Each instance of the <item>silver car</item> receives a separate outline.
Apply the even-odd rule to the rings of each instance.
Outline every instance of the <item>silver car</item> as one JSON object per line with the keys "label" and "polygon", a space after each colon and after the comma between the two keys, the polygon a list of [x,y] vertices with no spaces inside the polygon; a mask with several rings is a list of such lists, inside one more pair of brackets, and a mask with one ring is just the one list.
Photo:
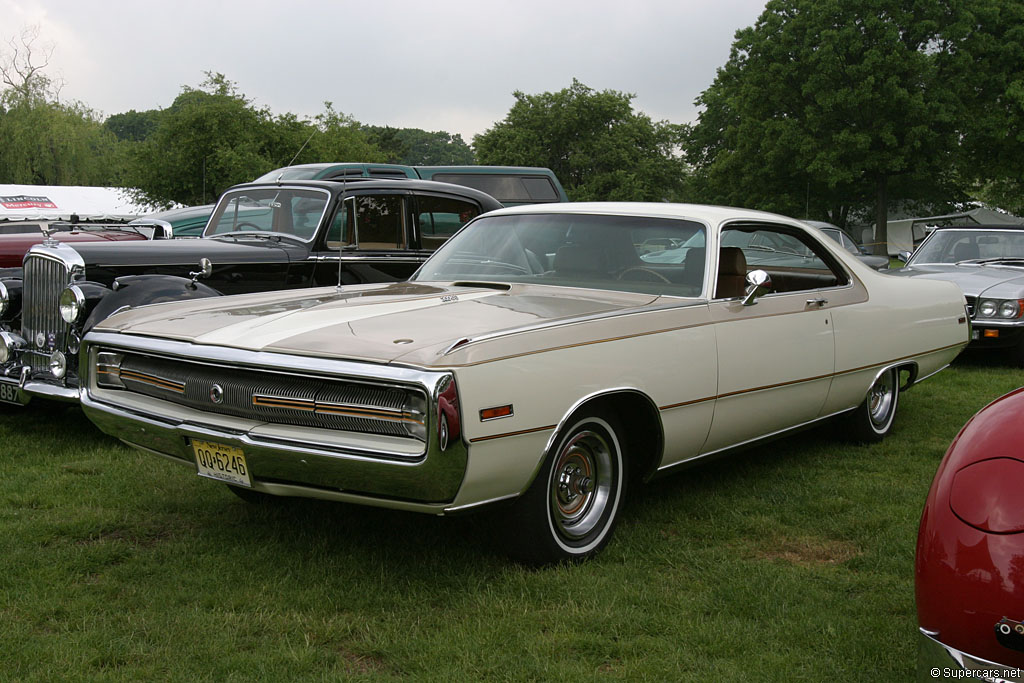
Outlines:
{"label": "silver car", "polygon": [[1003,350],[1014,364],[1024,366],[1024,226],[997,226],[972,225],[936,228],[907,260],[905,267],[888,271],[895,275],[951,281],[959,285],[965,295],[973,326],[971,343],[968,348]]}

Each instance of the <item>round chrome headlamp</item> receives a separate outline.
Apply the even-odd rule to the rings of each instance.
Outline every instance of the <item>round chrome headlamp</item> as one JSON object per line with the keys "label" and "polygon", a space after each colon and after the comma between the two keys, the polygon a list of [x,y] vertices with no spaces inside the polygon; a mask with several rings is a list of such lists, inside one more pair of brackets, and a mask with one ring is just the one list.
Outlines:
{"label": "round chrome headlamp", "polygon": [[988,299],[980,302],[978,309],[978,317],[991,318],[996,314],[998,307],[998,302]]}
{"label": "round chrome headlamp", "polygon": [[0,281],[0,315],[6,312],[9,307],[10,303],[10,295],[6,286]]}
{"label": "round chrome headlamp", "polygon": [[84,294],[80,288],[76,285],[70,285],[63,290],[59,298],[59,308],[62,319],[69,324],[73,324],[79,320],[85,308],[86,299]]}
{"label": "round chrome headlamp", "polygon": [[998,308],[998,316],[1001,318],[1015,318],[1020,316],[1020,306],[1018,300],[1007,300],[1001,302]]}
{"label": "round chrome headlamp", "polygon": [[12,359],[16,353],[24,344],[23,340],[14,334],[6,331],[0,332],[0,364],[6,363]]}
{"label": "round chrome headlamp", "polygon": [[64,354],[59,351],[54,351],[51,356],[49,366],[51,374],[57,379],[61,379],[65,376],[67,369],[67,360]]}

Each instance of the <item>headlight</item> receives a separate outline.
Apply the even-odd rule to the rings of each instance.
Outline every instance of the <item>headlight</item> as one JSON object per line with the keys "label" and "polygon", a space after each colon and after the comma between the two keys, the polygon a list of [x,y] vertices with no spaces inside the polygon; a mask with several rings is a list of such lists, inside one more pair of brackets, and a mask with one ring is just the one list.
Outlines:
{"label": "headlight", "polygon": [[10,304],[10,295],[8,291],[6,286],[0,281],[0,315],[6,312]]}
{"label": "headlight", "polygon": [[6,363],[13,358],[18,350],[24,345],[24,341],[16,335],[5,331],[0,333],[0,364]]}
{"label": "headlight", "polygon": [[73,324],[79,320],[85,308],[85,296],[81,289],[76,285],[71,285],[63,290],[59,298],[59,308],[62,319],[69,324]]}
{"label": "headlight", "polygon": [[1024,313],[1024,300],[1016,300],[984,299],[979,302],[976,311],[976,318],[996,318],[1006,320],[1020,318]]}
{"label": "headlight", "polygon": [[998,311],[998,316],[1001,318],[1015,318],[1020,317],[1021,311],[1021,306],[1019,300],[1008,300],[1000,303]]}
{"label": "headlight", "polygon": [[96,354],[95,370],[97,386],[107,388],[117,388],[122,389],[126,387],[120,377],[120,370],[123,359],[123,355],[118,353],[102,351]]}

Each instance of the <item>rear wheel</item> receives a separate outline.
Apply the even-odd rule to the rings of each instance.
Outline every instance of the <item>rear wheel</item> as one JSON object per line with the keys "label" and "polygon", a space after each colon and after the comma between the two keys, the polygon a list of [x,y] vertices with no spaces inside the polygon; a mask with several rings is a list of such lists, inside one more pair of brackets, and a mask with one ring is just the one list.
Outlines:
{"label": "rear wheel", "polygon": [[594,414],[574,418],[555,442],[533,484],[516,503],[507,517],[512,554],[519,559],[532,564],[547,564],[585,559],[597,552],[606,545],[617,521],[626,486],[626,472],[622,444],[614,418]]}
{"label": "rear wheel", "polygon": [[891,431],[896,411],[899,394],[899,376],[897,368],[890,368],[882,373],[871,387],[864,401],[847,419],[851,438],[863,442],[876,442],[882,440]]}

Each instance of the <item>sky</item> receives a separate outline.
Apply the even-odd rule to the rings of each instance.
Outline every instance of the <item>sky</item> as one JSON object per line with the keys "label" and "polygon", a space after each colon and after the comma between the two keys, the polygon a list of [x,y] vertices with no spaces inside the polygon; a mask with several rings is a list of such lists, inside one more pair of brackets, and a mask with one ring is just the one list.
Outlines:
{"label": "sky", "polygon": [[305,118],[324,112],[324,101],[362,123],[459,133],[467,143],[505,117],[515,101],[514,91],[536,94],[569,88],[574,78],[596,91],[611,90],[634,94],[633,107],[654,119],[684,124],[697,118],[696,100],[728,58],[736,30],[755,24],[766,0],[418,0],[127,0],[0,0],[0,52],[11,52],[8,42],[26,27],[39,27],[35,48],[54,47],[45,74],[63,79],[62,101],[80,101],[103,115],[168,107],[184,86],[199,87],[207,71],[223,73],[256,106]]}

